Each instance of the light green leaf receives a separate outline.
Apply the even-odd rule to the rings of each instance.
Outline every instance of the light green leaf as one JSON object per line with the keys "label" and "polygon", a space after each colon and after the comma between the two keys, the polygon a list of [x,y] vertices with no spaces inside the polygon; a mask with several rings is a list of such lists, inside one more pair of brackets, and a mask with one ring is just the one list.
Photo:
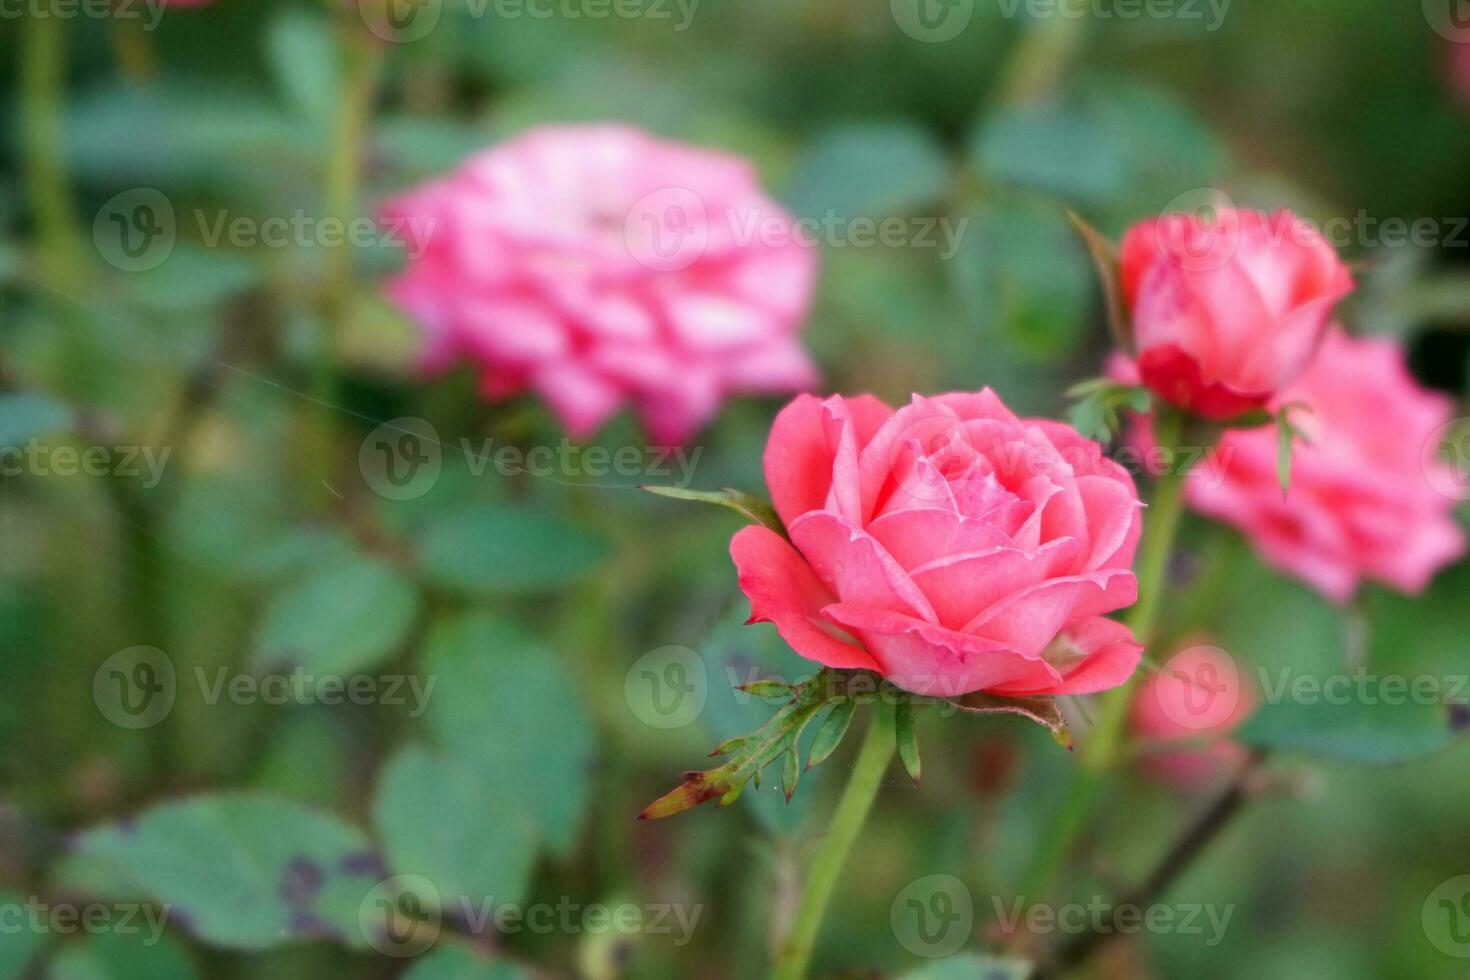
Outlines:
{"label": "light green leaf", "polygon": [[904,697],[894,706],[894,728],[898,753],[905,768],[916,785],[921,781],[921,761],[916,729],[914,705],[910,699]]}
{"label": "light green leaf", "polygon": [[646,485],[641,488],[654,494],[673,499],[708,503],[726,507],[740,514],[753,523],[761,524],[784,536],[786,532],[782,522],[770,503],[740,491],[728,488],[718,491],[698,491],[675,487]]}
{"label": "light green leaf", "polygon": [[810,749],[806,768],[809,770],[824,761],[840,744],[849,727],[857,706],[856,700],[845,699],[835,703],[818,730]]}
{"label": "light green leaf", "polygon": [[90,933],[77,942],[66,944],[51,960],[46,973],[47,980],[172,980],[195,980],[200,976],[180,945],[167,936],[156,942],[149,932],[150,925],[139,916],[132,925],[140,931],[131,933],[113,932]]}
{"label": "light green leaf", "polygon": [[588,799],[588,779],[594,756],[592,727],[573,684],[556,654],[539,646],[511,625],[492,615],[475,613],[437,624],[425,646],[423,672],[437,683],[424,718],[438,745],[446,752],[469,762],[517,796],[556,852],[565,854],[574,846]]}
{"label": "light green leaf", "polygon": [[560,517],[540,511],[504,505],[478,505],[438,518],[425,529],[419,544],[419,561],[426,578],[436,586],[473,592],[516,593],[561,587],[587,574],[602,559],[605,549],[600,541]]}
{"label": "light green leaf", "polygon": [[403,642],[419,613],[420,599],[414,584],[383,560],[356,555],[326,567],[278,593],[267,607],[255,644],[255,663],[265,666],[300,665],[317,674],[347,674],[372,668],[386,658]]}
{"label": "light green leaf", "polygon": [[176,921],[206,943],[241,950],[263,950],[308,939],[328,938],[356,947],[365,943],[358,927],[359,906],[377,880],[376,860],[364,834],[336,818],[295,803],[263,795],[237,793],[196,797],[153,807],[128,823],[103,826],[81,834],[76,843],[77,863],[98,866],[107,875],[131,882],[139,894],[112,895],[108,898],[146,898],[170,907]]}
{"label": "light green leaf", "polygon": [[511,779],[494,767],[417,745],[401,749],[386,765],[380,779],[373,811],[375,827],[386,851],[389,867],[394,873],[421,875],[433,882],[443,902],[459,909],[461,898],[474,903],[493,896],[496,902],[517,902],[523,900],[536,853],[537,828],[520,794],[538,776],[531,771]]}

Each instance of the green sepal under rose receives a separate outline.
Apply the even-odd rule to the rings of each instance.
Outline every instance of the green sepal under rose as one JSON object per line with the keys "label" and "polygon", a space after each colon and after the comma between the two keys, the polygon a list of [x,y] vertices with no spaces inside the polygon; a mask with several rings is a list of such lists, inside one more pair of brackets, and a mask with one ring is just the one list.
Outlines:
{"label": "green sepal under rose", "polygon": [[1137,386],[1124,384],[1107,378],[1094,378],[1074,385],[1065,392],[1067,397],[1078,399],[1068,412],[1068,421],[1082,436],[1104,443],[1108,443],[1121,427],[1120,411],[1126,410],[1141,414],[1149,412],[1152,406],[1152,397],[1147,389]]}
{"label": "green sepal under rose", "polygon": [[718,505],[735,511],[752,523],[764,525],[784,537],[786,533],[783,523],[769,502],[742,491],[726,488],[716,491],[701,491],[669,486],[643,485],[640,489],[667,498]]}
{"label": "green sepal under rose", "polygon": [[[879,700],[895,705],[895,712],[874,716],[870,724],[893,724],[899,759],[917,786],[921,772],[916,720],[917,708],[930,704],[950,704],[969,713],[1002,713],[1020,716],[1047,727],[1059,743],[1070,749],[1071,740],[1056,704],[1051,698],[1004,698],[976,693],[950,699],[925,697],[898,689],[873,671],[826,668],[796,686],[777,681],[757,680],[738,689],[769,699],[784,698],[784,703],[774,716],[755,732],[724,741],[710,755],[731,757],[713,769],[686,772],[680,785],[648,806],[638,819],[662,819],[714,799],[722,807],[736,801],[748,782],[759,788],[762,771],[780,759],[783,791],[789,803],[802,773],[825,761],[840,745],[859,706]],[[811,743],[805,767],[801,759],[801,736],[809,724],[826,710],[826,714]]]}

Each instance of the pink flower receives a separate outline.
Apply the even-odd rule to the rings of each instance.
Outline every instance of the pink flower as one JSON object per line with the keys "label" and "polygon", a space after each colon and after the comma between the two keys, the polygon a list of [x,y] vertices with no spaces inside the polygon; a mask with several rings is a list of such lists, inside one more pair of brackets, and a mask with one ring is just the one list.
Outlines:
{"label": "pink flower", "polygon": [[832,667],[872,669],[915,693],[944,696],[980,690],[1010,696],[1090,693],[1120,685],[1133,673],[1142,651],[1125,626],[1102,616],[1136,601],[1137,582],[1130,568],[1141,530],[1140,502],[1129,474],[1068,426],[1052,420],[1019,420],[991,390],[914,399],[897,412],[872,396],[817,398],[801,395],[778,414],[763,458],[767,483],[791,541],[763,526],[746,527],[730,543],[742,590],[752,602],[752,621],[772,621],[785,641],[804,657]]}
{"label": "pink flower", "polygon": [[[1349,600],[1364,579],[1375,579],[1407,593],[1421,592],[1439,568],[1465,554],[1465,535],[1454,519],[1453,472],[1436,458],[1438,432],[1454,415],[1451,400],[1421,388],[1409,373],[1401,350],[1390,341],[1352,339],[1336,327],[1330,329],[1312,366],[1272,404],[1303,403],[1311,409],[1293,411],[1291,417],[1311,443],[1296,442],[1293,454],[1289,492],[1283,494],[1277,475],[1277,435],[1274,425],[1227,432],[1212,453],[1186,478],[1186,500],[1194,509],[1240,528],[1267,563],[1299,577],[1336,603]],[[1145,430],[1140,435],[1145,444],[1152,441]]]}
{"label": "pink flower", "polygon": [[1130,228],[1121,245],[1121,276],[1143,383],[1162,397],[1206,418],[1226,419],[1263,404],[1304,370],[1316,349],[1334,305],[1353,288],[1350,275],[1330,245],[1305,222],[1285,210],[1269,216],[1257,211],[1223,209],[1211,222],[1192,214],[1169,214]]}
{"label": "pink flower", "polygon": [[816,254],[792,235],[790,217],[761,192],[750,164],[738,157],[666,142],[624,125],[540,128],[475,156],[449,176],[413,191],[385,206],[383,222],[408,240],[408,268],[388,285],[388,295],[418,321],[427,339],[425,367],[438,370],[462,357],[481,367],[485,395],[500,399],[530,388],[547,400],[573,435],[586,437],[628,401],[657,440],[683,443],[735,392],[784,393],[813,387],[817,374],[795,336],[810,303]]}
{"label": "pink flower", "polygon": [[1142,766],[1150,775],[1188,792],[1210,784],[1245,760],[1246,749],[1226,737],[1253,713],[1260,698],[1255,687],[1224,649],[1197,644],[1176,652],[1157,673],[1149,677],[1130,706],[1130,728],[1146,742]]}

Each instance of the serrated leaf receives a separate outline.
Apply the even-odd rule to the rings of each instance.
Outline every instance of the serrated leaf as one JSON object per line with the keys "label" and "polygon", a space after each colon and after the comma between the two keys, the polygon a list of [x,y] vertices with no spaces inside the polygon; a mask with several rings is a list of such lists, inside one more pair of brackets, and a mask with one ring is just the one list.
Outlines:
{"label": "serrated leaf", "polygon": [[1072,749],[1072,739],[1060,710],[1053,698],[1040,697],[1024,698],[1005,698],[978,692],[974,692],[949,700],[963,711],[979,714],[1007,714],[1019,716],[1041,725],[1050,731],[1054,740],[1067,749]]}
{"label": "serrated leaf", "polygon": [[914,783],[918,786],[921,776],[921,762],[915,722],[915,713],[912,699],[904,698],[895,705],[894,718],[895,736],[899,757]]}
{"label": "serrated leaf", "polygon": [[1074,212],[1069,210],[1067,216],[1083,241],[1099,275],[1110,332],[1117,347],[1131,356],[1134,351],[1130,321],[1122,288],[1120,262],[1117,247],[1097,230]]}
{"label": "serrated leaf", "polygon": [[783,524],[772,506],[767,502],[738,490],[727,488],[717,491],[699,491],[667,486],[645,485],[639,488],[656,495],[674,499],[713,504],[734,510],[753,523],[761,524],[782,535],[786,534]]}
{"label": "serrated leaf", "polygon": [[840,744],[846,733],[854,716],[857,706],[856,700],[844,699],[834,705],[818,730],[810,749],[806,768],[810,770],[827,759]]}

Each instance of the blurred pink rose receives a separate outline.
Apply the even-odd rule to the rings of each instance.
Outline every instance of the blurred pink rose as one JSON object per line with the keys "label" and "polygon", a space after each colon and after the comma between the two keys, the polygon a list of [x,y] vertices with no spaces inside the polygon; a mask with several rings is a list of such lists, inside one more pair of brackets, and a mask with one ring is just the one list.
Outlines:
{"label": "blurred pink rose", "polygon": [[528,388],[540,393],[575,436],[590,435],[625,402],[632,404],[655,440],[683,443],[735,392],[788,393],[813,387],[818,377],[796,335],[808,308],[815,271],[816,252],[792,235],[790,217],[761,192],[750,164],[740,158],[660,140],[627,126],[597,125],[540,128],[475,156],[452,174],[394,200],[383,209],[384,224],[407,239],[408,268],[388,285],[388,295],[418,321],[426,336],[425,367],[438,370],[461,358],[481,366],[485,395],[502,399]]}
{"label": "blurred pink rose", "polygon": [[1308,224],[1285,210],[1269,216],[1259,211],[1221,209],[1212,221],[1192,214],[1169,214],[1130,228],[1121,245],[1121,276],[1143,383],[1163,398],[1207,418],[1226,419],[1263,404],[1304,370],[1317,346],[1334,305],[1353,288],[1349,273],[1330,245]]}
{"label": "blurred pink rose", "polygon": [[[1346,602],[1364,579],[1375,579],[1408,593],[1420,592],[1439,568],[1465,554],[1465,535],[1453,517],[1458,485],[1452,468],[1436,458],[1439,431],[1453,416],[1452,400],[1421,388],[1409,373],[1401,350],[1392,341],[1351,338],[1333,326],[1308,371],[1271,404],[1305,403],[1311,410],[1294,410],[1291,418],[1311,441],[1294,446],[1289,493],[1283,494],[1277,475],[1277,434],[1274,426],[1231,430],[1186,479],[1186,501],[1198,511],[1241,528],[1267,562],[1302,579],[1333,601]],[[1153,443],[1146,423],[1135,432],[1139,446],[1145,450]],[[1126,376],[1127,366],[1116,362],[1109,367],[1114,376]]]}
{"label": "blurred pink rose", "polygon": [[1214,782],[1244,761],[1247,755],[1245,748],[1226,737],[1253,713],[1260,699],[1256,687],[1222,648],[1204,645],[1192,645],[1177,652],[1141,686],[1130,708],[1130,728],[1144,743],[1142,766],[1147,773],[1182,790],[1195,790]]}
{"label": "blurred pink rose", "polygon": [[732,540],[731,552],[756,621],[772,621],[786,642],[804,657],[835,668],[873,668],[907,691],[939,696],[981,691],[1010,696],[1090,693],[1120,685],[1133,673],[1142,651],[1126,627],[1102,615],[1134,603],[1137,589],[1131,566],[1141,530],[1141,504],[1126,470],[1101,455],[1100,447],[1058,421],[1018,419],[990,390],[914,399],[897,412],[872,396],[795,399],[773,424],[764,459],[767,483],[791,541],[764,526],[745,527]]}

